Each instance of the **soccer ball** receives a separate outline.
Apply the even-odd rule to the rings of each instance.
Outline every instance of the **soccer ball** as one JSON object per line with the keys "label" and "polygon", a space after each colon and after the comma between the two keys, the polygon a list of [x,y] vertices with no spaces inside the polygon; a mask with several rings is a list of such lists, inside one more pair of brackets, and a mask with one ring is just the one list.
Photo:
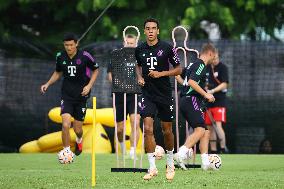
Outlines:
{"label": "soccer ball", "polygon": [[211,154],[208,156],[210,164],[210,168],[214,170],[219,170],[221,168],[222,162],[220,156],[219,156],[216,154]]}
{"label": "soccer ball", "polygon": [[61,164],[69,164],[73,162],[74,160],[74,153],[70,150],[62,150],[56,155],[58,155],[58,159]]}
{"label": "soccer ball", "polygon": [[155,152],[154,153],[157,160],[158,160],[162,159],[165,154],[165,152],[163,148],[161,146],[157,145],[156,144]]}

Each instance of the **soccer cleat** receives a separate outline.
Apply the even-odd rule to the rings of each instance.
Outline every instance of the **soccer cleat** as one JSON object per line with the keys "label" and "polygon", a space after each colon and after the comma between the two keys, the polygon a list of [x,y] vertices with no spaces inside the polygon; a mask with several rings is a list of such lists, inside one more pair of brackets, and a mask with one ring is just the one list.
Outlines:
{"label": "soccer cleat", "polygon": [[167,165],[166,168],[166,179],[170,181],[172,181],[175,175],[175,169],[174,165],[169,166],[171,165]]}
{"label": "soccer cleat", "polygon": [[174,156],[174,159],[179,166],[184,170],[188,170],[187,169],[182,158],[180,157],[178,153],[177,152]]}
{"label": "soccer cleat", "polygon": [[82,148],[83,144],[81,140],[81,143],[77,143],[76,141],[75,146],[75,155],[78,156],[80,155],[82,151]]}
{"label": "soccer cleat", "polygon": [[155,169],[149,169],[147,174],[142,178],[145,180],[150,180],[154,177],[157,176],[158,172],[157,168],[153,168]]}
{"label": "soccer cleat", "polygon": [[205,171],[206,171],[210,169],[210,164],[207,165],[203,164],[202,163],[201,168]]}

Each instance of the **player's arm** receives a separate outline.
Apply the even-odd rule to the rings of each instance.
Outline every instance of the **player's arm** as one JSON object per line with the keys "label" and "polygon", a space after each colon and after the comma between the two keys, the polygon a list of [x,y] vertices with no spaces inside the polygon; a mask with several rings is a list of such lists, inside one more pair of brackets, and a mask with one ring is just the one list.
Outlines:
{"label": "player's arm", "polygon": [[183,69],[181,74],[176,76],[175,77],[175,78],[179,84],[184,85],[184,81],[185,73],[186,69]]}
{"label": "player's arm", "polygon": [[44,93],[47,91],[48,87],[54,83],[58,80],[59,80],[62,75],[62,72],[54,71],[54,72],[50,78],[45,84],[41,86],[41,92]]}
{"label": "player's arm", "polygon": [[144,78],[142,76],[142,63],[139,56],[139,50],[137,47],[135,50],[135,57],[137,62],[136,67],[136,72],[138,84],[141,86],[144,86],[145,84]]}
{"label": "player's arm", "polygon": [[216,87],[208,91],[209,93],[214,94],[214,93],[222,91],[228,88],[228,70],[226,66],[225,66],[221,73],[222,73],[220,79],[221,83]]}
{"label": "player's arm", "polygon": [[141,86],[144,86],[145,84],[144,78],[142,76],[142,67],[137,64],[136,65],[136,72],[138,84]]}
{"label": "player's arm", "polygon": [[83,89],[83,91],[81,93],[82,96],[86,96],[90,91],[90,90],[94,84],[97,78],[99,72],[98,67],[99,69],[99,65],[96,63],[94,58],[89,53],[85,51],[84,54],[87,58],[87,67],[91,69],[93,71],[89,82]]}
{"label": "player's arm", "polygon": [[198,64],[197,66],[196,64],[193,70],[189,77],[187,84],[194,90],[201,95],[210,102],[214,102],[215,100],[214,96],[212,94],[208,93],[203,89],[198,84],[201,78],[202,70],[204,71],[204,65],[203,68],[201,64]]}

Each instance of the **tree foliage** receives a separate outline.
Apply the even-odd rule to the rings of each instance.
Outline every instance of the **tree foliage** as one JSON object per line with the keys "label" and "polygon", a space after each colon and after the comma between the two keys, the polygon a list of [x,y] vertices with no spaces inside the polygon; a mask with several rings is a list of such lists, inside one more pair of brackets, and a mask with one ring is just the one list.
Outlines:
{"label": "tree foliage", "polygon": [[[82,43],[87,44],[92,42],[117,39],[122,39],[122,29],[128,25],[135,25],[139,27],[141,33],[143,33],[143,23],[146,17],[154,17],[160,20],[161,29],[160,30],[161,38],[170,38],[172,28],[178,25],[183,24],[190,28],[191,38],[198,39],[207,37],[200,27],[200,21],[205,20],[217,23],[220,27],[223,38],[232,39],[239,39],[241,34],[247,35],[249,39],[257,39],[257,26],[274,38],[274,29],[283,27],[284,5],[283,1],[275,0],[212,0],[208,1],[194,0],[158,0],[154,1],[146,0],[116,0],[111,7],[106,13],[90,31],[87,36],[83,39]],[[0,0],[0,12],[1,20],[0,24],[1,44],[2,48],[14,48],[15,46],[22,47],[22,53],[26,50],[24,47],[28,46],[41,54],[48,54],[61,47],[61,40],[64,33],[71,30],[80,36],[108,4],[111,0],[74,0],[70,1],[66,0]]]}

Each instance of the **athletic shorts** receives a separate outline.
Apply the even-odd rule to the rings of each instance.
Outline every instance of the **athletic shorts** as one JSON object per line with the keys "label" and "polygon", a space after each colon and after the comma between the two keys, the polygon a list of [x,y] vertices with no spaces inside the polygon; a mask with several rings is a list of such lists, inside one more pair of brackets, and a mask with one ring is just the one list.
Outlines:
{"label": "athletic shorts", "polygon": [[[226,108],[224,107],[211,107],[213,108],[208,108],[207,111],[210,111],[214,120],[220,122],[218,121],[225,123],[226,121]],[[205,114],[205,124],[208,125],[212,125],[209,115],[208,115],[206,111]]]}
{"label": "athletic shorts", "polygon": [[201,127],[207,129],[205,125],[204,119],[204,115],[201,109],[202,101],[203,100],[194,96],[182,96],[180,100],[180,111],[182,115],[186,120],[191,127],[194,128]]}
{"label": "athletic shorts", "polygon": [[[115,93],[115,97],[116,115],[116,122],[120,122],[124,120],[124,94],[122,93],[117,93],[116,95]],[[126,97],[126,117],[128,114],[130,115],[135,113],[135,94],[127,94]]]}
{"label": "athletic shorts", "polygon": [[[173,100],[167,104],[164,104],[159,102],[153,101],[149,98],[142,94],[138,103],[139,111],[142,118],[151,117],[154,119],[156,115],[159,117],[161,121],[167,122],[171,122],[173,119]],[[165,102],[167,102],[166,100]]]}
{"label": "athletic shorts", "polygon": [[75,120],[80,121],[84,121],[85,116],[87,108],[87,102],[85,101],[81,101],[75,102],[77,101],[63,100],[62,98],[61,103],[61,115],[65,113],[69,113]]}

